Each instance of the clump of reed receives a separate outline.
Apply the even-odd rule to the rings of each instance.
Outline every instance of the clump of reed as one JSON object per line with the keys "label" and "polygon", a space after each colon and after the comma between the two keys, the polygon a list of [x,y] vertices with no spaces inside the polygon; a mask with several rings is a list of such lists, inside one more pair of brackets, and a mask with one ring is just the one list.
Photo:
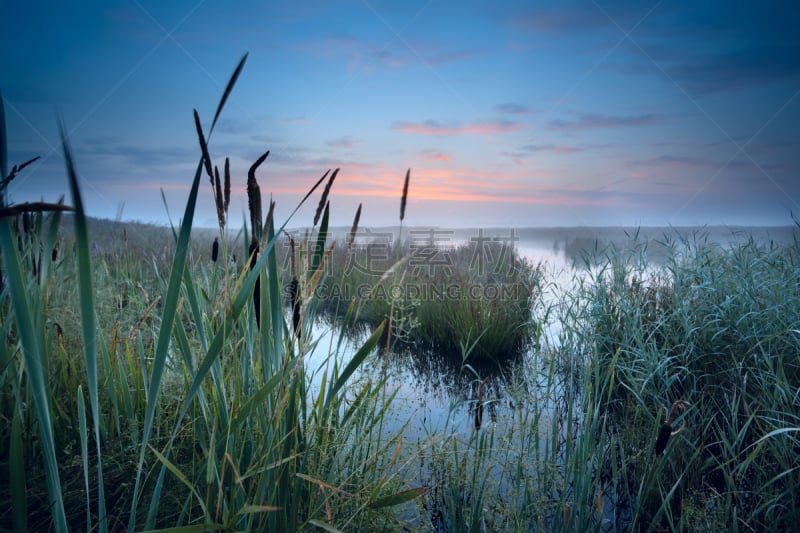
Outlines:
{"label": "clump of reed", "polygon": [[[355,301],[361,320],[376,323],[393,315],[395,322],[394,334],[401,343],[460,360],[466,353],[474,360],[504,360],[516,358],[535,343],[537,328],[531,312],[534,301],[538,297],[539,269],[524,260],[513,246],[502,243],[470,243],[455,247],[440,247],[407,243],[400,249],[395,245],[391,252],[388,242],[356,244],[351,236],[346,247],[338,247],[331,262],[332,271],[327,283],[321,287],[321,302],[325,311],[344,314],[351,300]],[[407,257],[402,275],[393,261],[394,254]],[[429,264],[425,258],[434,254],[447,260],[446,264]],[[476,257],[484,257],[483,262],[476,261]]]}
{"label": "clump of reed", "polygon": [[[785,502],[796,501],[800,479],[787,457],[798,451],[800,424],[789,399],[798,393],[800,362],[791,355],[799,352],[798,336],[792,333],[800,319],[797,310],[800,303],[800,246],[761,245],[752,240],[721,246],[696,235],[680,241],[666,241],[672,253],[662,268],[647,266],[642,249],[606,251],[608,260],[586,274],[592,282],[582,284],[577,304],[589,327],[579,332],[579,349],[588,359],[588,376],[596,401],[594,408],[607,417],[617,456],[606,470],[618,496],[625,494],[633,510],[631,520],[635,527],[697,527],[703,522],[717,530],[744,526],[781,530],[800,509]],[[662,410],[661,405],[684,406],[693,405],[682,418],[680,435],[671,439],[676,409]],[[649,449],[664,457],[654,464],[636,449]],[[715,514],[708,517],[709,501],[714,501]],[[642,435],[642,426],[652,428]]]}

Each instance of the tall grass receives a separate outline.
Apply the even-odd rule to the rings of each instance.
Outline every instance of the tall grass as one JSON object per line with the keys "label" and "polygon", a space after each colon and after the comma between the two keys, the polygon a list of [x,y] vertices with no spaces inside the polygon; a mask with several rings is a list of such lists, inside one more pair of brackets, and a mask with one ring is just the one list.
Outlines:
{"label": "tall grass", "polygon": [[[348,382],[377,345],[383,327],[379,327],[349,361],[330,351],[319,390],[308,389],[308,377],[319,370],[306,368],[305,358],[317,343],[308,333],[296,339],[286,321],[275,253],[276,236],[283,229],[254,209],[250,234],[259,246],[251,268],[221,261],[207,278],[191,262],[191,231],[202,171],[211,168],[210,133],[207,137],[196,119],[202,154],[175,240],[169,272],[153,263],[159,297],[151,297],[140,284],[143,302],[128,333],[116,321],[109,330],[99,329],[94,289],[95,276],[108,274],[105,261],[93,259],[75,164],[63,133],[64,154],[75,213],[73,240],[57,271],[31,280],[8,217],[1,221],[0,237],[8,286],[3,289],[3,329],[2,358],[3,416],[11,423],[2,447],[15,461],[1,461],[13,484],[8,493],[14,529],[151,529],[169,526],[191,531],[226,529],[289,531],[316,525],[325,529],[360,528],[378,518],[390,528],[396,520],[384,510],[418,496],[420,490],[408,490],[390,467],[391,440],[353,439],[356,432],[368,436],[382,412],[375,405],[382,383],[365,383],[353,402],[344,402]],[[313,254],[306,290],[309,295],[323,276],[325,238],[320,236],[321,248]],[[224,233],[226,198],[218,178],[211,182],[219,205],[220,234]],[[212,130],[244,64],[244,57],[230,79],[211,124]],[[42,456],[48,496],[46,503],[39,499],[38,460]],[[76,309],[81,335],[70,329]],[[262,327],[257,327],[254,300],[258,302]],[[48,219],[52,229],[59,227],[58,213]],[[314,321],[313,306],[307,305],[306,320]],[[327,234],[327,208],[319,232]],[[130,274],[115,268],[115,281]]]}

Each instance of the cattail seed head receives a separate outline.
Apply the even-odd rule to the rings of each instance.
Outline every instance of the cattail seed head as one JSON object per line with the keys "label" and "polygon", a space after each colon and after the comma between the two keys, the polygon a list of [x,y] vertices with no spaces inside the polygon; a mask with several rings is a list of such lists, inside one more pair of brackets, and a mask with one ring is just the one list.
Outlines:
{"label": "cattail seed head", "polygon": [[227,214],[229,208],[231,189],[230,162],[229,158],[227,156],[225,160],[224,171],[224,200],[223,205],[225,213]]}
{"label": "cattail seed head", "polygon": [[214,168],[214,195],[215,205],[217,213],[219,226],[224,229],[225,225],[225,219],[224,200],[222,190],[221,180],[219,170],[216,165]]}
{"label": "cattail seed head", "polygon": [[667,445],[672,433],[672,428],[670,424],[664,423],[661,427],[658,434],[655,446],[655,452],[656,456],[661,456],[663,453]]}
{"label": "cattail seed head", "polygon": [[217,262],[218,257],[219,245],[219,241],[218,237],[215,237],[213,242],[212,244],[212,248],[211,257],[213,262]]}
{"label": "cattail seed head", "polygon": [[400,213],[400,223],[404,220],[407,201],[410,176],[410,168],[408,168],[405,178],[401,200]]}
{"label": "cattail seed head", "polygon": [[350,232],[347,246],[349,251],[352,248],[358,228],[359,223],[362,209],[362,204],[360,203],[357,209],[352,226]]}
{"label": "cattail seed head", "polygon": [[251,166],[248,172],[247,188],[248,202],[248,208],[250,212],[251,222],[251,230],[256,240],[260,239],[262,232],[262,212],[260,188],[256,180],[255,173],[256,169],[261,165],[271,152],[267,151],[262,155]]}
{"label": "cattail seed head", "polygon": [[336,168],[330,177],[324,189],[314,217],[313,224],[315,227],[318,223],[321,215],[326,204],[329,193],[333,183],[340,169]]}

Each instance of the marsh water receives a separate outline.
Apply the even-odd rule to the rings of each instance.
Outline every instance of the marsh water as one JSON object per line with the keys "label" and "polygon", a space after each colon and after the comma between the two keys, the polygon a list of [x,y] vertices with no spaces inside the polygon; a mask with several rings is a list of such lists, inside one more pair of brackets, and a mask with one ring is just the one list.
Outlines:
{"label": "marsh water", "polygon": [[[506,385],[514,374],[516,384],[526,385],[528,395],[543,384],[547,372],[531,351],[557,346],[561,329],[557,310],[563,296],[596,274],[604,266],[607,249],[623,250],[633,262],[644,266],[644,270],[655,272],[667,257],[687,242],[709,241],[722,245],[739,240],[753,238],[762,242],[789,243],[794,235],[792,228],[651,228],[643,230],[632,228],[530,228],[516,229],[407,230],[409,236],[436,241],[438,245],[454,246],[471,241],[499,241],[512,243],[521,257],[539,268],[539,289],[531,311],[532,320],[542,325],[541,337],[527,353],[518,354],[502,364],[485,363],[480,366],[429,350],[410,347],[388,350],[382,344],[360,370],[362,377],[387,377],[387,386],[396,391],[390,417],[395,423],[387,425],[387,431],[402,431],[406,439],[422,438],[445,428],[449,431],[469,433],[474,427],[474,412],[479,384],[486,378],[483,399],[492,423],[499,424],[513,412],[514,402]],[[314,337],[320,340],[308,358],[308,370],[319,368],[336,346],[341,332],[335,323],[315,324]],[[370,332],[366,329],[349,336],[337,356],[346,362]]]}

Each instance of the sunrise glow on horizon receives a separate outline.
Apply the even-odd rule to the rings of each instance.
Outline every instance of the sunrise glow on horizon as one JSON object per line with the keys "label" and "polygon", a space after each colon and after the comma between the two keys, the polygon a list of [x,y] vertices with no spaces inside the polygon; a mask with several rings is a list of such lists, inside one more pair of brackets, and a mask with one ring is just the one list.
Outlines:
{"label": "sunrise glow on horizon", "polygon": [[[182,213],[200,154],[191,111],[197,109],[207,132],[219,99],[238,61],[246,51],[249,57],[210,141],[212,159],[220,168],[230,156],[233,177],[230,225],[237,227],[246,208],[245,183],[249,165],[267,149],[271,153],[257,173],[264,200],[275,199],[278,217],[287,217],[307,191],[329,168],[342,168],[331,192],[332,225],[348,226],[359,203],[363,204],[362,225],[397,224],[404,173],[412,169],[406,224],[443,226],[788,225],[800,211],[800,13],[791,2],[636,2],[632,1],[462,2],[435,1],[255,2],[115,0],[101,4],[32,2],[5,7],[1,23],[0,88],[4,102],[10,164],[41,156],[8,187],[11,201],[55,201],[68,191],[57,127],[60,116],[67,128],[90,216],[166,223],[162,189],[173,218]],[[209,181],[203,177],[196,224],[213,227],[216,219]],[[291,226],[308,224],[316,204],[313,199]]]}

